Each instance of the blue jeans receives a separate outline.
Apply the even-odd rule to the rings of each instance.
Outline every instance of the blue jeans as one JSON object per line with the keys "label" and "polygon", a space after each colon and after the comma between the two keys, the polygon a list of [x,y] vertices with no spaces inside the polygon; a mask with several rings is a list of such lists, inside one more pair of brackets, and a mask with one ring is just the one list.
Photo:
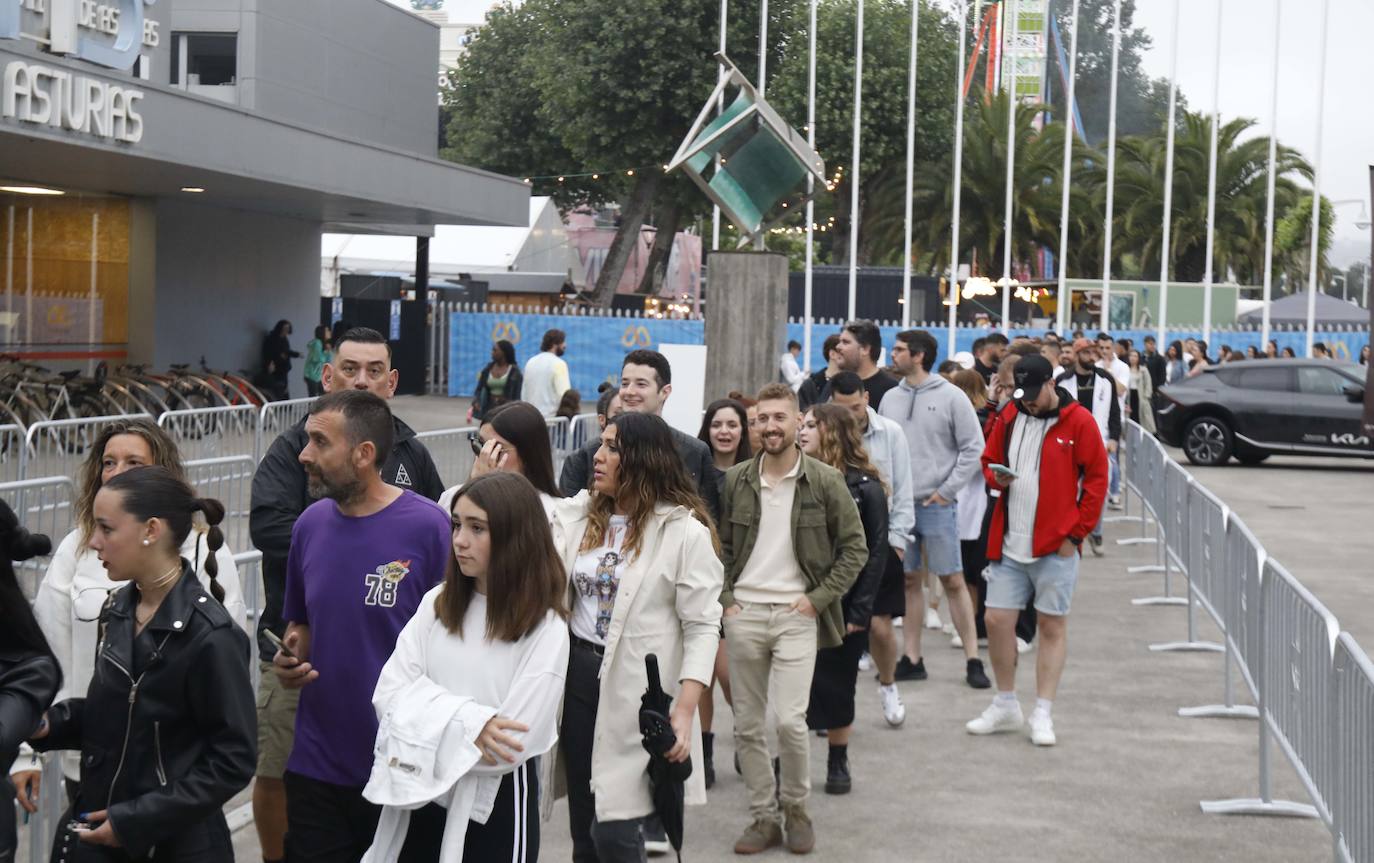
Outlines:
{"label": "blue jeans", "polygon": [[956,503],[924,505],[918,498],[915,508],[915,525],[913,535],[907,546],[906,554],[903,562],[905,570],[913,572],[921,570],[922,550],[925,554],[925,570],[938,576],[947,576],[962,572],[962,564]]}
{"label": "blue jeans", "polygon": [[1121,491],[1121,472],[1119,462],[1119,442],[1118,445],[1118,452],[1108,452],[1109,460],[1109,495],[1113,497],[1118,496]]}

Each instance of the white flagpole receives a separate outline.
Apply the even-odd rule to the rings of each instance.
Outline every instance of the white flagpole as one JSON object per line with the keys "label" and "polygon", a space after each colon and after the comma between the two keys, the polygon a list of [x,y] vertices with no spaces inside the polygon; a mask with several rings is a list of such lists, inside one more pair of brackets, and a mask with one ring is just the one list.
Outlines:
{"label": "white flagpole", "polygon": [[1170,255],[1172,219],[1172,203],[1174,178],[1175,134],[1177,94],[1177,77],[1180,0],[1174,0],[1171,53],[1170,92],[1166,136],[1166,158],[1164,184],[1160,284],[1160,312],[1157,324],[1157,345],[1167,344],[1168,281],[1170,272]]}
{"label": "white flagpole", "polygon": [[857,0],[856,45],[852,145],[850,220],[848,297],[848,319],[853,320],[857,314],[857,266],[859,219],[860,148],[861,141],[863,45],[864,23],[864,0]]}
{"label": "white flagpole", "polygon": [[[804,284],[804,325],[803,354],[805,366],[809,372],[812,353],[813,280],[814,250],[814,202],[812,198],[814,190],[814,178],[808,171],[807,180],[808,198],[806,208],[806,219],[807,241]],[[809,13],[808,99],[807,128],[808,144],[814,151],[815,143],[815,122],[817,23],[817,0],[811,0]]]}
{"label": "white flagpole", "polygon": [[[721,0],[719,24],[719,38],[718,45],[720,53],[724,54],[726,50],[726,45],[728,10],[728,0]],[[719,206],[713,206],[712,227],[712,251],[719,250],[721,221],[721,212]],[[717,114],[722,113],[724,108],[724,95],[723,90],[717,100]],[[718,68],[718,81],[724,78],[726,74],[723,62]],[[717,158],[717,169],[719,169],[719,158]]]}
{"label": "white flagpole", "polygon": [[1313,163],[1313,199],[1311,235],[1309,253],[1308,295],[1306,323],[1306,356],[1312,358],[1315,338],[1315,310],[1318,285],[1319,237],[1321,209],[1320,178],[1322,159],[1325,84],[1326,76],[1326,57],[1329,23],[1329,0],[1323,0],[1321,38],[1317,61],[1320,65],[1317,100],[1316,135]]}
{"label": "white flagpole", "polygon": [[956,10],[959,15],[958,64],[956,68],[956,113],[953,175],[951,249],[947,298],[949,302],[948,321],[949,333],[948,337],[947,358],[952,359],[957,350],[957,323],[960,211],[962,185],[962,160],[964,113],[963,79],[965,62],[966,25],[968,20],[969,6],[964,0],[956,0]]}
{"label": "white flagpole", "polygon": [[1121,0],[1115,0],[1113,18],[1113,41],[1110,84],[1106,198],[1105,207],[1105,230],[1100,320],[1099,326],[1102,331],[1107,331],[1109,326],[1111,263],[1113,235],[1117,102],[1120,45],[1121,41]]}
{"label": "white flagpole", "polygon": [[[1217,0],[1216,35],[1214,50],[1214,76],[1213,109],[1210,134],[1210,140],[1206,226],[1206,243],[1204,269],[1204,287],[1203,340],[1210,345],[1212,320],[1215,219],[1220,116],[1219,103],[1224,0]],[[1158,345],[1161,354],[1165,352],[1166,344],[1161,340]],[[1264,345],[1260,345],[1260,353],[1263,354]]]}
{"label": "white flagpole", "polygon": [[[915,117],[918,22],[919,0],[911,0],[910,49],[908,84],[908,113],[906,153],[904,236],[904,254],[901,320],[903,329],[909,328],[910,319],[912,262],[912,229],[914,178]],[[961,74],[956,69],[956,79]]]}
{"label": "white flagpole", "polygon": [[1071,310],[1071,294],[1068,287],[1066,267],[1068,243],[1070,206],[1070,185],[1072,162],[1072,148],[1075,134],[1074,111],[1076,87],[1076,67],[1080,0],[1073,0],[1071,18],[1069,66],[1067,72],[1068,79],[1064,119],[1065,136],[1061,182],[1062,186],[1061,196],[1060,245],[1058,268],[1057,328],[1061,333],[1067,329]]}
{"label": "white flagpole", "polygon": [[1269,136],[1265,252],[1264,270],[1261,344],[1267,346],[1270,335],[1270,304],[1272,297],[1276,164],[1278,104],[1280,57],[1282,0],[1274,0],[1275,6],[1273,49],[1273,69],[1271,99],[1271,112]]}
{"label": "white flagpole", "polygon": [[1009,0],[1011,24],[1004,26],[1005,43],[1007,47],[1007,59],[1004,65],[1009,105],[1008,112],[1008,127],[1004,227],[1004,259],[1002,291],[1001,326],[1004,332],[1010,333],[1010,301],[1011,297],[1014,188],[1014,174],[1017,94],[1016,96],[1016,42],[1018,27],[1019,0]]}
{"label": "white flagpole", "polygon": [[758,82],[757,91],[760,98],[764,97],[766,92],[767,49],[768,27],[768,0],[761,0],[760,19],[760,28],[758,52]]}

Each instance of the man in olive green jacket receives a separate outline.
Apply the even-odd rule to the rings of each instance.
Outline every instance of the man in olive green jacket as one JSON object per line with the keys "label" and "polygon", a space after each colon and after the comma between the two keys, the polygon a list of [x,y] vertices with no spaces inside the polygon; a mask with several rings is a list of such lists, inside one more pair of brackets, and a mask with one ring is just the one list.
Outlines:
{"label": "man in olive green jacket", "polygon": [[[801,419],[795,395],[786,384],[770,384],[759,393],[757,413],[763,453],[727,471],[721,503],[720,536],[725,576],[721,599],[735,715],[736,746],[749,794],[752,822],[735,845],[737,854],[758,853],[783,841],[777,806],[780,798],[789,851],[807,854],[814,846],[814,834],[805,806],[810,790],[809,745],[806,716],[817,648],[839,646],[847,630],[840,603],[868,559],[867,544],[857,509],[841,472],[801,453],[795,440]],[[780,783],[778,800],[764,736],[771,679],[780,758]]]}

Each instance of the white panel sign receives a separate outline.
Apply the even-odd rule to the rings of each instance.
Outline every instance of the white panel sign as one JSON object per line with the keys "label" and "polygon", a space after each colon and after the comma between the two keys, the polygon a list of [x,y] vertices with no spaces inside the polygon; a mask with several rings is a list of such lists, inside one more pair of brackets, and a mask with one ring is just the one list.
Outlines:
{"label": "white panel sign", "polygon": [[670,426],[690,436],[695,436],[700,428],[705,402],[704,384],[707,350],[705,345],[659,344],[658,349],[669,362],[672,372],[672,391],[663,408],[662,417]]}

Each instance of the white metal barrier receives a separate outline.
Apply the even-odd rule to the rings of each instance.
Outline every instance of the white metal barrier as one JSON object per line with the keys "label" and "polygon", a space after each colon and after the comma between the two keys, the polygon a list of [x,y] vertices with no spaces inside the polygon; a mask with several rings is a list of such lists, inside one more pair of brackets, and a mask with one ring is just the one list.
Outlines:
{"label": "white metal barrier", "polygon": [[1332,733],[1333,763],[1336,771],[1329,801],[1332,808],[1332,828],[1336,860],[1345,863],[1367,863],[1374,860],[1374,663],[1349,633],[1341,633],[1336,642],[1334,662],[1334,703]]}
{"label": "white metal barrier", "polygon": [[433,459],[446,488],[462,483],[467,479],[475,460],[470,435],[478,431],[477,427],[462,427],[453,429],[436,430],[417,433],[416,437],[428,450]]}
{"label": "white metal barrier", "polygon": [[251,405],[168,411],[159,416],[158,423],[177,444],[182,460],[204,459],[230,456],[256,456],[258,432],[259,409]]}
{"label": "white metal barrier", "polygon": [[1151,544],[1155,546],[1156,562],[1152,564],[1130,565],[1125,570],[1131,574],[1165,571],[1164,557],[1165,553],[1163,535],[1164,526],[1162,514],[1166,505],[1165,482],[1165,465],[1169,457],[1158,441],[1151,436],[1142,435],[1133,465],[1138,475],[1136,482],[1145,511],[1154,522],[1154,537],[1146,537],[1147,519],[1142,515],[1140,536],[1118,541],[1123,544]]}
{"label": "white metal barrier", "polygon": [[257,623],[262,612],[265,595],[262,580],[262,552],[255,550],[244,550],[233,555],[247,613],[248,633],[252,644],[250,654],[249,669],[254,691],[257,691],[261,674],[258,659],[258,648],[256,632]]}
{"label": "white metal barrier", "polygon": [[[51,476],[0,483],[0,497],[10,504],[20,523],[32,533],[48,535],[55,549],[74,525],[74,486],[71,478],[64,476]],[[37,587],[48,567],[51,558],[50,555],[15,563],[15,572],[21,587],[31,600],[35,595]]]}
{"label": "white metal barrier", "polygon": [[250,454],[188,461],[184,466],[188,481],[199,496],[217,499],[225,507],[225,517],[221,527],[228,548],[235,553],[246,551],[251,547],[249,528],[252,478],[258,464]]}
{"label": "white metal barrier", "polygon": [[0,482],[10,482],[21,479],[22,452],[24,448],[26,433],[22,426],[14,424],[0,425]]}
{"label": "white metal barrier", "polygon": [[260,461],[275,438],[284,431],[292,427],[307,416],[315,397],[302,398],[271,402],[262,406],[259,411],[254,452],[255,458]]}
{"label": "white metal barrier", "polygon": [[572,436],[569,449],[570,452],[580,449],[588,443],[598,437],[600,433],[600,429],[596,413],[580,414],[571,421]]}
{"label": "white metal barrier", "polygon": [[21,461],[19,478],[59,476],[75,477],[79,475],[81,465],[98,437],[111,423],[124,422],[135,417],[153,419],[149,414],[122,415],[36,422],[27,428],[24,445],[21,449]]}
{"label": "white metal barrier", "polygon": [[[1167,464],[1170,508],[1164,522],[1166,531],[1165,554],[1166,559],[1165,596],[1151,600],[1134,600],[1138,604],[1179,604],[1179,598],[1169,597],[1169,573],[1167,569],[1172,559],[1185,579],[1185,597],[1181,601],[1186,607],[1187,640],[1149,645],[1151,651],[1199,651],[1222,652],[1225,648],[1219,643],[1199,640],[1197,633],[1196,610],[1200,596],[1205,599],[1209,595],[1205,587],[1219,570],[1224,550],[1226,508],[1171,459]],[[1200,578],[1204,587],[1199,588],[1194,580]]]}
{"label": "white metal barrier", "polygon": [[[1264,561],[1257,627],[1263,635],[1258,654],[1259,797],[1201,802],[1202,811],[1212,814],[1256,814],[1319,817],[1331,825],[1329,794],[1335,777],[1329,733],[1334,724],[1333,650],[1339,630],[1335,617],[1285,569],[1271,558]],[[1271,737],[1289,761],[1316,805],[1273,799],[1271,788],[1270,743]]]}
{"label": "white metal barrier", "polygon": [[1162,559],[1164,578],[1164,595],[1134,599],[1132,603],[1138,606],[1165,605],[1188,605],[1188,599],[1172,595],[1172,576],[1175,569],[1182,573],[1187,546],[1187,536],[1189,523],[1188,508],[1188,495],[1192,480],[1186,471],[1169,457],[1159,445],[1155,444],[1158,457],[1151,453],[1151,458],[1163,459],[1159,469],[1150,468],[1151,486],[1155,494],[1153,507],[1161,535],[1159,554]]}

